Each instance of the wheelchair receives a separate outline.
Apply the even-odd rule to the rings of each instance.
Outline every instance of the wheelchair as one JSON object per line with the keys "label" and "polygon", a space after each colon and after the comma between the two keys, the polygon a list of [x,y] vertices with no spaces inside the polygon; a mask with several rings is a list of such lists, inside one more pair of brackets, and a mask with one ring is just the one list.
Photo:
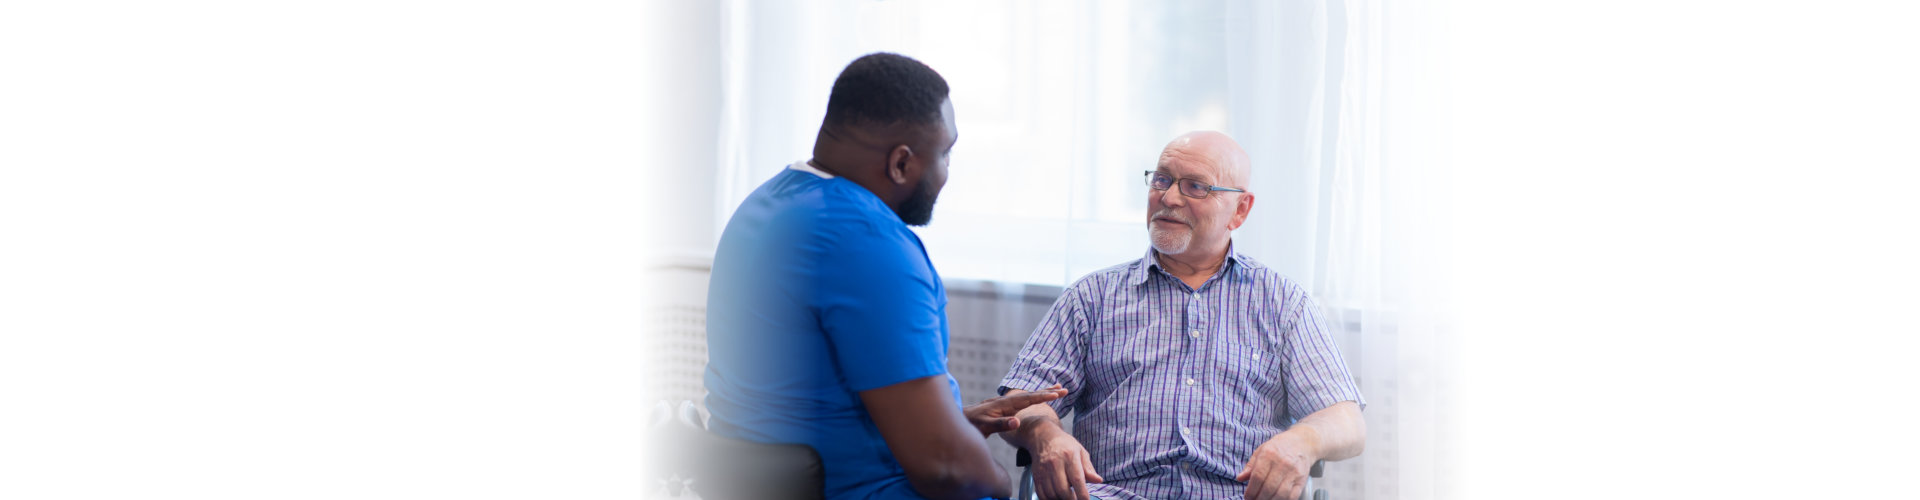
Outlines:
{"label": "wheelchair", "polygon": [[[1029,452],[1022,448],[1017,448],[1016,465],[1022,469],[1016,500],[1034,500],[1038,498],[1034,490],[1034,485],[1032,469],[1032,458]],[[1325,489],[1317,489],[1314,484],[1323,477],[1325,460],[1321,460],[1314,463],[1302,491],[1301,500],[1328,500],[1329,496]]]}

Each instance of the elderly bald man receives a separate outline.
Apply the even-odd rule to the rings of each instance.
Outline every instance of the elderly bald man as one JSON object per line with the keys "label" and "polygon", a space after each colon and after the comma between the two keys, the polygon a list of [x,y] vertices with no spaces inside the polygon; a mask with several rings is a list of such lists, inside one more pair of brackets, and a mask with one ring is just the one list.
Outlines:
{"label": "elderly bald man", "polygon": [[[1317,459],[1336,460],[1357,456],[1364,447],[1363,400],[1314,299],[1299,284],[1233,249],[1231,231],[1244,224],[1254,206],[1249,156],[1234,140],[1219,132],[1192,132],[1176,138],[1164,148],[1155,170],[1146,172],[1150,247],[1143,258],[1091,273],[1068,287],[1033,333],[998,390],[1007,396],[1064,385],[1066,397],[1021,411],[1019,429],[1002,436],[1034,454],[1035,488],[1042,498],[1207,498],[1292,499],[1300,497],[1309,468]],[[1063,431],[1060,416],[1078,412],[1072,434]]]}

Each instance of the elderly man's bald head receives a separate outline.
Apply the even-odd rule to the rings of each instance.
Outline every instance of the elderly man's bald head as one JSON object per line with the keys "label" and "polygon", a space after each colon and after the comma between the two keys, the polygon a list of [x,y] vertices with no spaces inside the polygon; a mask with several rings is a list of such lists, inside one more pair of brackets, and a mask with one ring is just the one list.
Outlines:
{"label": "elderly man's bald head", "polygon": [[1195,131],[1180,135],[1167,144],[1160,157],[1160,163],[1164,165],[1171,160],[1195,166],[1204,165],[1212,168],[1206,174],[1216,177],[1212,180],[1219,185],[1245,188],[1251,182],[1251,161],[1249,155],[1230,137],[1223,133],[1215,131]]}

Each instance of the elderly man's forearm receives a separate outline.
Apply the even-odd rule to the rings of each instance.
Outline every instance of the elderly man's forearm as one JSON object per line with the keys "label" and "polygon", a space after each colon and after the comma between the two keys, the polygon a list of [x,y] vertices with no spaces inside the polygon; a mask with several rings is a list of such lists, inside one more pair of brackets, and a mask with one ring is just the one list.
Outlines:
{"label": "elderly man's forearm", "polygon": [[1358,456],[1365,448],[1365,422],[1357,403],[1350,401],[1345,401],[1315,412],[1300,420],[1289,432],[1299,432],[1312,447],[1320,460],[1342,460]]}
{"label": "elderly man's forearm", "polygon": [[[1002,433],[1002,437],[1011,445],[1030,450],[1035,443],[1054,432],[1064,432],[1064,428],[1057,414],[1049,404],[1036,404],[1023,409],[1014,416],[1020,420],[1018,428],[1013,431]],[[1011,396],[1028,391],[1015,389],[1008,391],[1007,395]]]}

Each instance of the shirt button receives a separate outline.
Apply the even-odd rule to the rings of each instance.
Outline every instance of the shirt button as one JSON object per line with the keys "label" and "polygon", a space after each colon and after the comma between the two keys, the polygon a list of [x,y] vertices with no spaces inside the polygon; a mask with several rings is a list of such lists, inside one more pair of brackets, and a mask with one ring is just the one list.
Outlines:
{"label": "shirt button", "polygon": [[1201,337],[1201,333],[1197,330],[1194,330],[1191,332],[1191,336],[1196,339]]}
{"label": "shirt button", "polygon": [[1192,378],[1188,378],[1185,380],[1185,384],[1189,386],[1192,386],[1197,384],[1196,380]]}
{"label": "shirt button", "polygon": [[1252,354],[1252,358],[1255,360],[1259,360],[1260,358],[1260,354],[1256,352],[1257,353]]}

